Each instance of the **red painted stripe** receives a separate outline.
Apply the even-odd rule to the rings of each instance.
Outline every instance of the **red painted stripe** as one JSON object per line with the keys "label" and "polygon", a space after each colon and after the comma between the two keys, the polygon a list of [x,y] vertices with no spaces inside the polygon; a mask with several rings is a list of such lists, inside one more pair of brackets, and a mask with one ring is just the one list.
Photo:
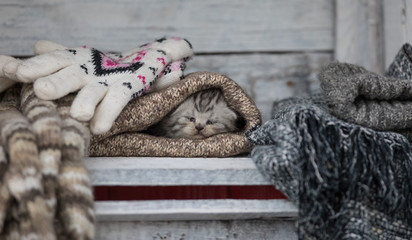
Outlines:
{"label": "red painted stripe", "polygon": [[94,192],[95,200],[102,201],[153,200],[166,200],[170,199],[183,200],[210,199],[286,199],[286,196],[272,186],[266,186],[258,185],[256,186],[98,186],[94,187]]}

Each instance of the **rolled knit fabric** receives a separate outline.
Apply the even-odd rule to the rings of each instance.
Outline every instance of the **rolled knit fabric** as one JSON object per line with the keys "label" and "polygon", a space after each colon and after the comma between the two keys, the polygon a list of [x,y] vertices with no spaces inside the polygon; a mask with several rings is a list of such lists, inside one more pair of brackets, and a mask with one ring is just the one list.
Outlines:
{"label": "rolled knit fabric", "polygon": [[368,71],[362,67],[350,64],[342,63],[331,63],[320,72],[319,77],[324,94],[326,104],[332,114],[343,120],[369,127],[376,130],[387,131],[408,132],[412,127],[412,81],[408,80],[386,77]]}
{"label": "rolled knit fabric", "polygon": [[412,156],[409,142],[401,135],[389,132],[377,132],[371,129],[339,120],[321,108],[312,104],[315,99],[288,99],[275,104],[274,118],[247,136],[249,140],[258,145],[253,149],[251,156],[261,173],[299,207],[298,231],[299,239],[412,239]]}
{"label": "rolled knit fabric", "polygon": [[[261,116],[259,111],[251,97],[233,80],[226,76],[218,73],[204,72],[196,72],[188,75],[179,82],[163,90],[140,97],[129,103],[117,119],[109,132],[101,135],[93,135],[88,154],[92,156],[157,156],[162,157],[166,156],[173,157],[223,157],[232,156],[251,151],[253,145],[245,138],[245,133],[261,125]],[[144,132],[145,130],[158,122],[182,102],[194,93],[211,88],[217,88],[221,89],[227,104],[241,116],[245,121],[245,125],[243,129],[237,132],[230,132],[216,135],[203,139],[169,138],[161,136],[154,136]]]}

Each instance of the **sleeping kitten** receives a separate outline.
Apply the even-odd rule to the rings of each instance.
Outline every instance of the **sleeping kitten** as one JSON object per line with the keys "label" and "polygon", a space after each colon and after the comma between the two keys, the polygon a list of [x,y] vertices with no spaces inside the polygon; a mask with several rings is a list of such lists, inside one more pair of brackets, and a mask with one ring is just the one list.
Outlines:
{"label": "sleeping kitten", "polygon": [[229,107],[224,99],[222,92],[218,89],[210,89],[208,90],[201,91],[192,95],[183,102],[173,111],[169,114],[157,124],[152,127],[151,131],[154,135],[158,135],[173,138],[178,138],[201,139],[221,133],[230,132],[237,130],[241,121],[237,113]]}

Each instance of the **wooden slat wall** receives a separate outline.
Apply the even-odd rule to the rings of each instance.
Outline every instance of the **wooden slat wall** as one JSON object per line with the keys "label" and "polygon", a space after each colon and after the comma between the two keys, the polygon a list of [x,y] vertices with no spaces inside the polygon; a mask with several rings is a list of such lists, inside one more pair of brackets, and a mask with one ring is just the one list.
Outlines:
{"label": "wooden slat wall", "polygon": [[298,95],[319,86],[316,75],[320,68],[332,59],[361,65],[372,71],[383,73],[403,43],[412,41],[412,0],[314,0],[310,1],[300,0],[283,1],[279,0],[264,1],[236,0],[224,1],[212,0],[208,1],[196,0],[136,0],[86,0],[61,1],[47,0],[1,0],[0,5],[0,53],[16,56],[32,56],[32,44],[39,39],[48,39],[70,46],[88,45],[103,50],[124,50],[162,36],[180,36],[188,38],[193,44],[197,55],[188,65],[188,72],[203,70],[223,73],[237,81],[255,100],[263,115],[263,121],[268,120],[270,116],[270,105],[275,100]]}
{"label": "wooden slat wall", "polygon": [[1,20],[0,52],[7,54],[28,55],[32,54],[31,46],[35,40],[47,39],[59,42],[68,46],[77,46],[88,45],[103,50],[127,50],[148,41],[165,35],[186,37],[191,40],[197,52],[293,51],[310,50],[331,50],[333,46],[333,0],[294,0],[290,1],[274,0],[267,1],[233,0],[228,1],[210,0],[154,0],[118,0],[114,1],[100,0],[74,0],[70,1],[40,0],[35,1],[19,0],[1,0],[0,5],[0,12]]}
{"label": "wooden slat wall", "polygon": [[371,71],[382,73],[384,64],[383,60],[383,23],[382,0],[368,0],[364,1],[356,0],[336,0],[336,41],[335,58],[342,62],[347,62],[360,65]]}
{"label": "wooden slat wall", "polygon": [[181,36],[191,41],[197,54],[188,65],[186,72],[203,71],[218,72],[226,75],[238,82],[254,99],[265,121],[269,119],[272,101],[305,93],[311,89],[319,87],[316,75],[320,68],[331,60],[334,46],[334,0],[293,0],[289,1],[275,0],[266,1],[234,0],[227,1],[179,0],[172,1],[168,0],[119,0],[115,1],[99,0],[81,0],[65,1],[43,0],[32,1],[16,0],[2,0],[0,4],[0,54],[19,56],[32,55],[32,44],[39,39],[46,39],[58,42],[67,46],[80,46],[85,45],[104,50],[122,51],[163,36]]}
{"label": "wooden slat wall", "polygon": [[392,61],[402,45],[407,42],[412,44],[412,0],[383,0],[384,4],[384,34],[385,44],[384,48],[385,54],[385,69],[389,66]]}
{"label": "wooden slat wall", "polygon": [[354,63],[363,66],[368,70],[383,74],[393,60],[396,54],[405,42],[412,43],[412,0],[406,0],[336,0],[336,32],[335,59],[344,62]]}

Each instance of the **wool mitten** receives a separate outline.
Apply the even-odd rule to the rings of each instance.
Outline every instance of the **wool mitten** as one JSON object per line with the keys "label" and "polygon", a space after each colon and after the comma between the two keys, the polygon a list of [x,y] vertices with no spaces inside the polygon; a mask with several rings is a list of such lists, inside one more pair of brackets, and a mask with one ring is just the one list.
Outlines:
{"label": "wool mitten", "polygon": [[[169,63],[182,59],[186,59],[194,55],[191,45],[187,40],[179,38],[163,38],[141,46],[142,50],[133,52],[125,56],[122,54],[115,58],[115,54],[108,54],[92,48],[78,48],[58,50],[36,56],[18,64],[17,68],[13,64],[5,65],[3,69],[16,68],[15,75],[18,80],[24,82],[34,82],[34,89],[37,96],[42,99],[49,100],[57,99],[77,90],[81,89],[73,102],[71,109],[71,115],[78,120],[87,121],[91,119],[90,127],[93,133],[100,134],[108,131],[119,114],[130,100],[147,92],[159,75]],[[100,101],[100,106],[96,107]]]}
{"label": "wool mitten", "polygon": [[[184,59],[180,59],[169,63],[159,75],[158,78],[148,92],[154,92],[163,89],[184,78],[184,70],[186,67],[186,62],[191,58],[186,58]],[[68,48],[57,43],[45,40],[41,40],[36,42],[34,46],[34,51],[36,55],[42,54],[57,50],[63,50]],[[105,54],[111,58],[116,59],[123,58],[123,56],[128,56],[134,53],[138,52],[143,51],[147,44],[146,44],[133,49],[126,52],[118,53],[106,52]]]}
{"label": "wool mitten", "polygon": [[[4,91],[19,81],[16,76],[16,72],[18,67],[22,62],[22,60],[14,58],[10,56],[0,55],[0,92]],[[58,50],[62,50],[67,48],[57,43],[42,40],[35,43],[34,49],[35,55],[37,55]]]}
{"label": "wool mitten", "polygon": [[[0,93],[12,86],[16,83],[16,80],[15,73],[17,65],[21,62],[21,60],[13,58],[13,57],[2,55],[0,55]],[[9,68],[14,67],[10,72],[4,72],[1,68],[1,67],[6,65],[10,63],[11,62],[15,63],[12,66],[11,63]]]}
{"label": "wool mitten", "polygon": [[[163,89],[184,78],[184,70],[186,67],[186,61],[190,59],[188,58],[174,61],[167,65],[164,69],[159,75],[158,78],[148,92],[154,92]],[[21,60],[8,56],[0,55],[0,69],[4,70],[0,72],[0,92],[2,92],[19,81],[15,76],[18,65],[21,63]],[[35,55],[38,55],[48,53],[54,51],[67,49],[67,47],[51,41],[45,40],[40,40],[35,43],[34,47],[34,51]],[[134,52],[138,52],[143,50],[143,46],[136,48],[123,53],[114,53],[106,52],[105,54],[110,57],[114,59],[133,54]]]}
{"label": "wool mitten", "polygon": [[186,67],[186,60],[182,59],[173,62],[167,65],[163,71],[159,74],[158,80],[156,80],[152,88],[149,89],[149,92],[155,92],[170,86],[178,81],[183,79],[184,77],[184,70]]}

